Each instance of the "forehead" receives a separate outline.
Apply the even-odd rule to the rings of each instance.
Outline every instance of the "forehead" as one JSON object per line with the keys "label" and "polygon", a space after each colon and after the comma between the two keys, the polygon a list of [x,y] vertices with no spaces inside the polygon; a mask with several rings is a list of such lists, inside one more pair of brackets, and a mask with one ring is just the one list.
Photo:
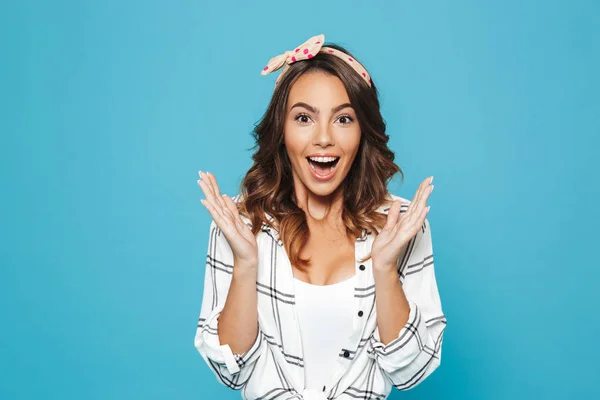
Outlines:
{"label": "forehead", "polygon": [[343,82],[337,76],[324,73],[319,71],[306,73],[302,75],[295,81],[290,90],[288,97],[288,110],[296,101],[302,101],[316,106],[323,105],[329,107],[337,105],[345,102],[349,102],[349,98]]}

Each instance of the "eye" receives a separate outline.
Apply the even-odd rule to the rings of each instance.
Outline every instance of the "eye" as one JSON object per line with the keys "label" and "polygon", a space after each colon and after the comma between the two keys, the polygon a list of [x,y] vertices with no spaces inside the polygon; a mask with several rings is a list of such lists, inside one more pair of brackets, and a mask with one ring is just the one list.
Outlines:
{"label": "eye", "polygon": [[347,115],[343,115],[338,118],[342,124],[342,125],[346,125],[350,124],[353,120],[353,119],[351,116]]}
{"label": "eye", "polygon": [[306,120],[310,120],[310,117],[306,114],[302,113],[298,113],[294,118],[294,120],[299,122],[301,124],[308,124],[309,121]]}

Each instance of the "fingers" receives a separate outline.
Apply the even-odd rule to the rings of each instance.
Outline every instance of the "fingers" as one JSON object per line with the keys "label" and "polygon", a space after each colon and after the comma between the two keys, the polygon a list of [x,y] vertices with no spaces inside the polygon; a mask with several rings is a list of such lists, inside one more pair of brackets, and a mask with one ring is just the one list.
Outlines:
{"label": "fingers", "polygon": [[423,198],[423,195],[429,190],[430,184],[432,177],[428,177],[423,180],[420,184],[418,188],[414,198],[412,202],[411,201],[411,206],[413,206],[413,208],[417,207],[421,202]]}
{"label": "fingers", "polygon": [[206,207],[210,214],[213,219],[217,225],[222,230],[230,225],[229,221],[227,220],[220,210],[220,207],[216,207],[211,199],[207,198],[208,199],[201,199],[202,204]]}
{"label": "fingers", "polygon": [[213,202],[215,206],[219,205],[224,213],[227,207],[222,197],[216,182],[216,178],[212,174],[199,171],[199,174],[205,184],[203,188],[204,193],[207,197],[211,197]]}
{"label": "fingers", "polygon": [[239,217],[235,203],[230,199],[232,204],[233,204],[233,208],[229,206],[224,197],[229,197],[226,195],[222,195],[218,186],[215,176],[209,172],[207,172],[208,180],[210,181],[212,189],[215,193],[215,197],[219,200],[219,203],[223,209],[223,212],[229,216],[233,222],[237,224],[242,222]]}
{"label": "fingers", "polygon": [[429,210],[425,205],[434,186],[430,184],[433,177],[429,177],[421,182],[417,191],[406,212],[402,214],[398,226],[402,225],[402,231],[406,233],[411,237],[414,236],[422,225],[425,218]]}
{"label": "fingers", "polygon": [[418,220],[422,212],[426,207],[427,201],[433,189],[433,185],[430,184],[433,178],[434,177],[430,177],[425,179],[422,183],[424,185],[419,195],[419,198],[416,204],[415,216]]}
{"label": "fingers", "polygon": [[234,220],[236,224],[239,228],[243,228],[246,224],[241,220],[239,212],[235,203],[232,198],[231,198],[225,194],[222,196],[226,205]]}
{"label": "fingers", "polygon": [[[203,199],[202,203],[206,206],[207,204],[212,206],[213,212],[211,212],[211,215],[216,214],[222,219],[226,218],[226,214],[224,213],[223,209],[217,202],[213,195],[207,195],[205,199]],[[207,188],[207,184],[203,181],[198,181],[199,184],[205,193],[210,190],[208,189]]]}
{"label": "fingers", "polygon": [[215,176],[209,172],[208,172],[204,175],[206,176],[206,180],[219,204],[224,208],[226,208],[226,205],[221,195]]}
{"label": "fingers", "polygon": [[428,198],[434,186],[430,184],[433,178],[434,177],[428,177],[421,182],[414,197],[409,206],[406,214],[406,218],[414,219],[415,217],[418,218],[422,210],[425,206]]}
{"label": "fingers", "polygon": [[384,229],[390,229],[396,225],[398,221],[401,207],[401,202],[400,200],[396,200],[394,201],[393,201],[392,205],[388,211],[387,221],[384,227]]}
{"label": "fingers", "polygon": [[429,211],[429,207],[423,207],[420,211],[419,215],[417,216],[413,222],[411,227],[410,228],[410,237],[414,237],[422,226],[423,226],[424,222]]}
{"label": "fingers", "polygon": [[[215,178],[211,179],[212,174],[199,171],[199,174],[202,180],[198,180],[198,183],[202,189],[206,197],[205,201],[202,203],[209,208],[207,204],[212,206],[209,211],[215,220],[215,222],[218,222],[216,216],[222,221],[227,221],[228,225],[234,224],[234,217],[219,192]],[[223,227],[220,223],[216,223],[222,227]]]}
{"label": "fingers", "polygon": [[211,183],[206,173],[199,171],[200,178],[202,178],[198,182],[203,191],[207,201],[209,201],[216,207],[222,208],[217,198]]}
{"label": "fingers", "polygon": [[239,212],[235,203],[232,198],[231,198],[225,194],[222,196],[227,207],[235,218],[239,218]]}
{"label": "fingers", "polygon": [[424,207],[422,211],[419,219],[419,223],[418,225],[420,228],[423,224],[429,211],[430,207]]}
{"label": "fingers", "polygon": [[216,204],[216,200],[214,197],[215,195],[213,189],[212,191],[212,186],[208,180],[206,173],[199,171],[200,180],[198,180],[198,182],[202,189],[207,199],[209,198],[213,199]]}

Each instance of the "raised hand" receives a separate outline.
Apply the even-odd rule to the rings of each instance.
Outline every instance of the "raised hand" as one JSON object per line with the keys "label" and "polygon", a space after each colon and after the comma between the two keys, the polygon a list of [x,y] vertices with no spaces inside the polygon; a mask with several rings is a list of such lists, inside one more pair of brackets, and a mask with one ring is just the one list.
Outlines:
{"label": "raised hand", "polygon": [[200,180],[197,181],[207,199],[201,200],[202,204],[206,207],[216,224],[224,234],[226,239],[232,250],[234,258],[235,265],[244,268],[256,268],[258,260],[258,248],[256,239],[251,230],[241,219],[236,204],[230,197],[225,194],[221,195],[216,179],[210,172],[205,173],[199,170]]}
{"label": "raised hand", "polygon": [[422,226],[426,218],[429,208],[426,203],[434,187],[431,183],[433,179],[433,175],[422,181],[413,199],[409,205],[407,211],[400,215],[401,201],[395,200],[389,210],[386,224],[376,237],[373,243],[371,252],[373,268],[390,269],[396,269],[398,266],[398,260],[400,256],[406,249],[408,243],[417,233]]}

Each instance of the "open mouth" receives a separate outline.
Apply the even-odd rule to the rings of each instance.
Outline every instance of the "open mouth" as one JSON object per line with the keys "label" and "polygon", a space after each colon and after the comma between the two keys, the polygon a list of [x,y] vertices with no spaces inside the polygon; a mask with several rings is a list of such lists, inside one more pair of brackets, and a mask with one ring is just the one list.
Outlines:
{"label": "open mouth", "polygon": [[318,178],[330,178],[335,172],[336,167],[341,157],[307,157],[307,160],[312,171],[314,175]]}

